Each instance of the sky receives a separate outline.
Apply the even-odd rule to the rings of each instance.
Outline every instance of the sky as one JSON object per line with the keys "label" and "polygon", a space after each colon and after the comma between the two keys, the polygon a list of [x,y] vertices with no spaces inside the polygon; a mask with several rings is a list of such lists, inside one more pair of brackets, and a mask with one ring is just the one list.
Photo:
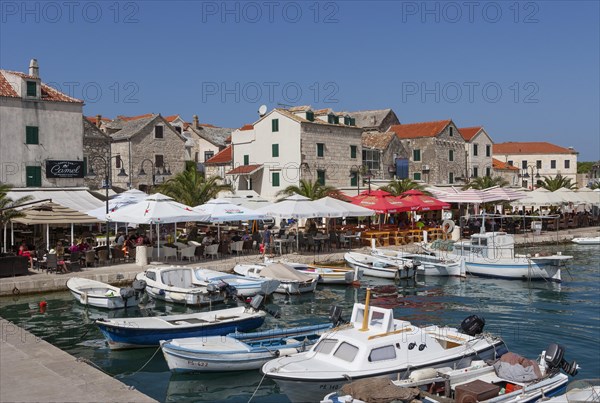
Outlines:
{"label": "sky", "polygon": [[402,123],[451,119],[460,127],[483,125],[494,141],[546,141],[579,151],[579,162],[600,160],[600,2],[596,1],[255,1],[4,1],[0,2],[0,68],[27,72],[30,58],[38,59],[41,79],[68,94],[84,100],[84,114],[110,117],[160,113],[164,116],[177,114],[189,122],[197,114],[201,122],[234,129],[257,120],[260,105],[270,108],[300,105],[344,111],[392,108]]}

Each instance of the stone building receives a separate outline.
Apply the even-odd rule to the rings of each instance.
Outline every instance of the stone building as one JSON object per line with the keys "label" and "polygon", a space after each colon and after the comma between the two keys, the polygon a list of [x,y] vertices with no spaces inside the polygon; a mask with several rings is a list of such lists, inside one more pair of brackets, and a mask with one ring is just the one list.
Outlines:
{"label": "stone building", "polygon": [[372,179],[377,180],[391,180],[395,178],[402,179],[408,177],[408,162],[409,154],[402,144],[400,140],[394,132],[365,131],[362,135],[362,163],[364,167],[364,173],[370,173]]}
{"label": "stone building", "polygon": [[508,164],[499,160],[492,158],[493,168],[493,177],[501,177],[507,181],[510,186],[520,186],[519,181],[519,169],[516,167]]}
{"label": "stone building", "polygon": [[0,69],[0,182],[12,185],[17,188],[59,188],[83,186],[83,136],[82,115],[83,101],[71,97],[43,83],[39,74],[39,66],[36,60],[31,59],[28,74]]}
{"label": "stone building", "polygon": [[[185,161],[190,152],[186,148],[186,138],[169,124],[160,114],[148,114],[132,117],[121,116],[105,125],[106,129],[112,140],[111,149],[112,185],[124,188],[137,188],[145,191],[151,186],[162,183],[172,175],[182,172],[185,168]],[[119,176],[122,168],[125,170],[126,176]]]}
{"label": "stone building", "polygon": [[[111,140],[110,136],[101,131],[96,124],[96,119],[83,118],[83,153],[85,181],[85,185],[92,189],[99,189],[106,185],[104,182],[107,175],[107,162],[110,158],[111,146]],[[88,175],[88,172],[93,172],[95,175]],[[99,118],[99,123],[103,122]],[[95,122],[91,124],[90,120]]]}
{"label": "stone building", "polygon": [[452,120],[437,121],[395,125],[389,129],[396,134],[404,147],[410,153],[409,164],[409,177],[416,181],[423,181],[430,184],[456,184],[458,179],[466,176],[466,163],[465,142],[458,129]]}
{"label": "stone building", "polygon": [[544,142],[506,142],[493,145],[493,157],[512,166],[517,167],[522,178],[521,187],[532,189],[536,187],[538,182],[545,177],[554,177],[560,174],[564,177],[569,178],[575,184],[577,180],[577,152],[571,148],[567,148]]}
{"label": "stone building", "polygon": [[216,176],[222,178],[222,183],[230,183],[230,178],[226,176],[226,173],[230,171],[233,167],[232,145],[228,145],[227,147],[209,159],[204,162],[204,168],[205,176],[208,177]]}
{"label": "stone building", "polygon": [[355,126],[353,119],[337,114],[330,110],[313,111],[308,107],[297,107],[288,109],[275,109],[264,115],[252,125],[248,125],[232,133],[233,169],[226,174],[232,178],[235,189],[244,190],[253,189],[265,198],[274,199],[277,192],[290,185],[297,185],[300,179],[316,181],[342,189],[352,189],[352,172],[362,165],[361,128]]}
{"label": "stone building", "polygon": [[482,176],[492,176],[494,171],[492,159],[492,151],[493,141],[482,126],[459,128],[459,131],[465,141],[466,163],[467,174],[464,179],[467,181]]}
{"label": "stone building", "polygon": [[356,126],[363,128],[363,130],[371,132],[376,131],[383,133],[387,132],[391,126],[400,124],[400,121],[392,109],[388,108],[389,109],[370,110],[350,112],[342,112],[341,115],[347,115],[354,119]]}

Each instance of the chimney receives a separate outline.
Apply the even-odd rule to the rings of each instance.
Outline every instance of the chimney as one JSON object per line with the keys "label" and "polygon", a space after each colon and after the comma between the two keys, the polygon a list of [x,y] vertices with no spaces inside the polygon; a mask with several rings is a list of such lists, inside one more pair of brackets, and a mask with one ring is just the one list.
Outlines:
{"label": "chimney", "polygon": [[39,78],[39,66],[37,60],[38,59],[31,59],[29,66],[29,75],[34,77]]}
{"label": "chimney", "polygon": [[99,127],[101,126],[101,121],[102,117],[99,113],[97,116],[96,114],[96,126]]}
{"label": "chimney", "polygon": [[199,120],[197,115],[193,115],[193,127],[195,128],[199,128]]}

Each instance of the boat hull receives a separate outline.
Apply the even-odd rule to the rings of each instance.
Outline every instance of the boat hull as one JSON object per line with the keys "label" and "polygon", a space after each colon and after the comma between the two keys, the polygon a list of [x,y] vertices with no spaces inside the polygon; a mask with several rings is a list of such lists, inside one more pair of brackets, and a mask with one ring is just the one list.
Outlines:
{"label": "boat hull", "polygon": [[561,270],[559,266],[548,263],[527,262],[517,263],[514,261],[501,262],[503,261],[492,262],[488,261],[470,261],[466,260],[465,265],[467,273],[472,275],[484,277],[510,279],[533,280],[545,280],[557,282],[561,282]]}
{"label": "boat hull", "polygon": [[575,238],[570,241],[574,243],[581,245],[600,245],[600,237],[587,237],[585,238]]}
{"label": "boat hull", "polygon": [[[75,299],[83,305],[106,309],[120,309],[135,306],[139,303],[140,293],[136,292],[129,297],[123,298],[120,294],[120,288],[116,287],[97,281],[85,279],[72,278],[67,281],[67,287]],[[83,280],[85,284],[78,284],[79,280]]]}

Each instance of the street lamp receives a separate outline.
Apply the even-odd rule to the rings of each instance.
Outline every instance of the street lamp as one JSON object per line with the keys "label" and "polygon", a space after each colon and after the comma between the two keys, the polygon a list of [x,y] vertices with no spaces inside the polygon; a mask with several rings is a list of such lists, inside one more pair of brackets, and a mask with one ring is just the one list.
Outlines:
{"label": "street lamp", "polygon": [[[107,216],[109,212],[109,188],[111,187],[110,174],[110,161],[114,158],[121,162],[121,168],[117,176],[122,177],[128,177],[128,175],[125,171],[123,167],[123,163],[121,158],[119,155],[105,158],[105,157],[99,155],[91,156],[89,161],[90,167],[86,175],[91,178],[94,178],[96,175],[93,168],[93,162],[97,160],[101,161],[103,164],[105,175],[103,186],[105,189],[105,211]],[[106,226],[106,237],[107,245],[108,257],[110,260],[110,245],[109,226],[107,221]]]}
{"label": "street lamp", "polygon": [[368,181],[368,185],[369,195],[371,192],[371,178],[374,176],[369,168],[365,168],[367,169],[365,175],[364,173],[363,178],[367,179]]}
{"label": "street lamp", "polygon": [[152,170],[152,186],[156,185],[156,176],[164,176],[171,175],[170,166],[169,169],[165,168],[169,164],[163,163],[163,171],[161,171],[161,167],[156,166],[155,162],[150,159],[144,159],[141,163],[140,168],[140,172],[139,170],[138,176],[145,176],[146,174],[144,169],[144,165],[147,161],[151,164]]}
{"label": "street lamp", "polygon": [[[524,173],[519,173],[519,177],[522,178],[527,179],[531,177],[532,179],[531,190],[535,189],[534,188],[533,178],[535,177],[535,179],[540,179],[541,177],[539,173],[539,169],[536,165],[530,164],[525,167],[521,169]],[[523,181],[522,185],[526,182],[527,181]],[[529,187],[526,185],[522,186],[524,187]],[[531,176],[530,177],[529,172],[531,172]],[[534,169],[535,171],[535,176],[534,173]]]}

